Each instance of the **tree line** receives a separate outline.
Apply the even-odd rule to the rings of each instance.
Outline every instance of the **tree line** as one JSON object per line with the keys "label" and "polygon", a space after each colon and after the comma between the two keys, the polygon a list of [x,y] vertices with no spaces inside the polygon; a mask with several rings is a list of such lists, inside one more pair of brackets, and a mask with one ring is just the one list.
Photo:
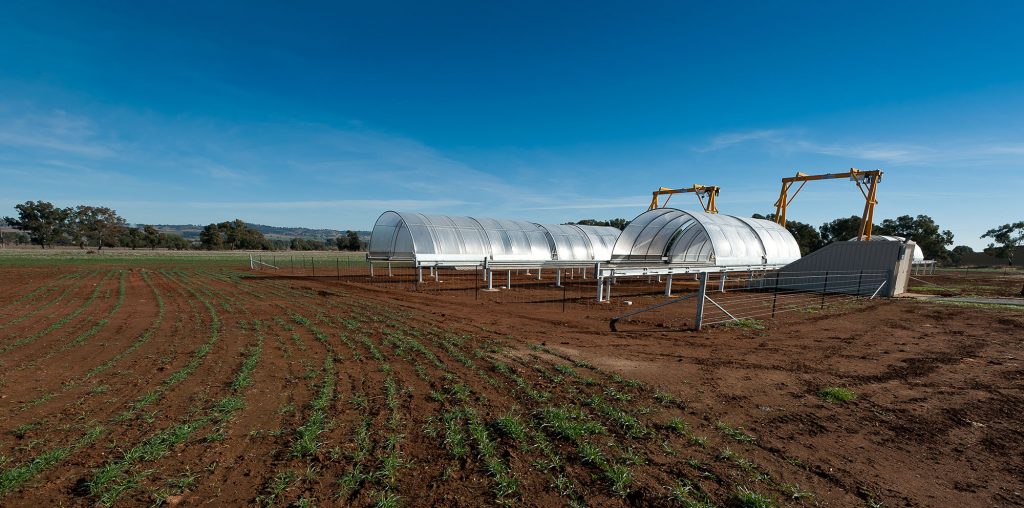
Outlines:
{"label": "tree line", "polygon": [[192,245],[180,235],[164,233],[151,226],[129,227],[127,221],[114,210],[108,207],[83,205],[61,209],[46,201],[29,201],[14,206],[18,217],[4,217],[4,221],[10,226],[21,231],[17,236],[26,235],[31,242],[44,248],[61,245],[96,248],[111,247],[187,249]]}
{"label": "tree line", "polygon": [[240,219],[210,224],[204,227],[195,242],[179,234],[162,232],[152,225],[132,226],[114,210],[108,207],[84,205],[62,208],[45,201],[28,201],[14,206],[18,217],[3,217],[5,223],[18,231],[6,238],[0,238],[0,242],[12,242],[16,244],[35,244],[45,248],[56,246],[76,246],[83,249],[87,247],[99,250],[105,247],[148,248],[220,250],[329,250],[358,251],[366,247],[355,231],[349,231],[335,239],[323,241],[294,238],[289,240],[269,239]]}

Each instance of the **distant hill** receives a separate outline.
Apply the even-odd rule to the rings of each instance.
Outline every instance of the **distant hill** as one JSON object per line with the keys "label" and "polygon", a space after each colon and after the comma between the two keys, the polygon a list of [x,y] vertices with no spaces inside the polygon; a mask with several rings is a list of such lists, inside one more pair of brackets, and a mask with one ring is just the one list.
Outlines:
{"label": "distant hill", "polygon": [[[269,239],[288,240],[292,238],[300,238],[308,240],[318,240],[323,241],[332,240],[340,236],[344,236],[346,232],[341,230],[327,229],[314,229],[299,227],[280,227],[256,224],[246,223],[248,227],[263,233]],[[162,232],[179,234],[188,239],[197,239],[205,225],[153,225]],[[371,231],[356,231],[362,240],[368,241]]]}

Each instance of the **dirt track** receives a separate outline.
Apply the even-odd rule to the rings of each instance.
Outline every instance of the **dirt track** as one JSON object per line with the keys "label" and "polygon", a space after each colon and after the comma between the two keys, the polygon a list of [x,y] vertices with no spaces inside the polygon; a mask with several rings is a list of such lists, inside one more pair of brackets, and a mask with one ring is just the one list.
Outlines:
{"label": "dirt track", "polygon": [[[765,330],[718,328],[698,333],[666,331],[637,320],[612,335],[605,319],[622,309],[595,305],[575,313],[529,304],[482,305],[469,296],[424,295],[317,279],[242,277],[230,269],[126,270],[98,267],[87,269],[3,269],[5,280],[18,280],[0,295],[0,412],[3,423],[0,439],[0,503],[11,505],[287,504],[311,500],[322,506],[336,503],[469,506],[502,502],[518,505],[677,505],[685,499],[728,506],[752,492],[781,504],[861,506],[878,501],[890,506],[1023,505],[1024,322],[1022,312],[903,301],[844,306],[827,312],[791,313]],[[858,398],[843,404],[825,403],[815,394],[831,385],[851,388]]]}

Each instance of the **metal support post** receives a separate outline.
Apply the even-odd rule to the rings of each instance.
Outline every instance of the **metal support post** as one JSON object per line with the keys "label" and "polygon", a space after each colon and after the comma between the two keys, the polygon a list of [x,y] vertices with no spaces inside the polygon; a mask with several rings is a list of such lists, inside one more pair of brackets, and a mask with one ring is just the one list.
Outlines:
{"label": "metal support post", "polygon": [[374,265],[372,261],[369,264],[370,273],[370,277],[374,277]]}
{"label": "metal support post", "polygon": [[538,268],[537,276],[537,280],[542,280],[542,269],[540,268]]}
{"label": "metal support post", "polygon": [[775,281],[775,285],[773,293],[772,316],[774,319],[776,313],[777,301],[779,286],[779,281],[781,273],[776,273]]}
{"label": "metal support post", "polygon": [[562,275],[562,270],[557,268],[556,273],[556,282],[555,286],[558,287],[562,287],[561,279]]}
{"label": "metal support post", "polygon": [[507,275],[507,289],[511,289],[512,271],[513,270],[508,270]]}
{"label": "metal support post", "polygon": [[727,278],[727,273],[723,272],[720,274],[719,287],[719,292],[724,294],[725,290],[725,286]]}
{"label": "metal support post", "polygon": [[672,297],[672,288],[673,278],[671,274],[669,274],[666,279],[665,284],[665,297]]}
{"label": "metal support post", "polygon": [[392,277],[393,276],[392,271],[392,265],[390,261],[387,264],[388,273],[388,277]]}
{"label": "metal support post", "polygon": [[829,273],[827,270],[825,273],[822,295],[820,308],[824,307],[827,292],[828,284]]}
{"label": "metal support post", "polygon": [[440,282],[439,279],[439,268],[436,266],[434,266],[433,269],[434,274],[434,278],[435,282]]}
{"label": "metal support post", "polygon": [[695,320],[694,325],[695,330],[700,331],[702,327],[703,316],[704,312],[704,307],[706,296],[706,290],[708,274],[706,271],[699,274],[699,287],[697,296]]}
{"label": "metal support post", "polygon": [[611,299],[611,294],[612,286],[614,282],[614,276],[605,279],[607,282],[607,287],[605,293],[605,297],[606,301],[610,303]]}
{"label": "metal support post", "polygon": [[417,282],[418,284],[423,282],[423,277],[422,266],[418,266],[417,269]]}

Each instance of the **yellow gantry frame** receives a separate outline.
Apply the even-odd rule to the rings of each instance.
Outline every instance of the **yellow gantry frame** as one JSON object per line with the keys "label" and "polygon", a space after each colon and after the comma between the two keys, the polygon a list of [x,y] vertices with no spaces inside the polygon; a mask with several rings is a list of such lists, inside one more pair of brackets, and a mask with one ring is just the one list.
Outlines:
{"label": "yellow gantry frame", "polygon": [[[883,172],[879,170],[862,171],[852,167],[849,172],[809,175],[798,172],[795,177],[782,178],[782,188],[779,198],[775,205],[776,209],[775,219],[777,223],[785,227],[786,221],[786,211],[788,206],[808,181],[847,178],[855,182],[862,193],[866,201],[858,236],[866,240],[871,240],[874,207],[877,203],[877,186],[881,179]],[[796,182],[800,183],[793,195],[788,197],[789,189]]]}
{"label": "yellow gantry frame", "polygon": [[[662,187],[652,193],[652,200],[648,209],[651,210],[667,205],[672,195],[682,193],[694,193],[700,202],[705,212],[714,214],[718,213],[716,199],[721,189],[717,186],[694,185],[693,187],[681,189],[673,189]],[[664,195],[669,196],[663,205],[659,203],[659,196]],[[708,197],[707,204],[703,198]]]}

